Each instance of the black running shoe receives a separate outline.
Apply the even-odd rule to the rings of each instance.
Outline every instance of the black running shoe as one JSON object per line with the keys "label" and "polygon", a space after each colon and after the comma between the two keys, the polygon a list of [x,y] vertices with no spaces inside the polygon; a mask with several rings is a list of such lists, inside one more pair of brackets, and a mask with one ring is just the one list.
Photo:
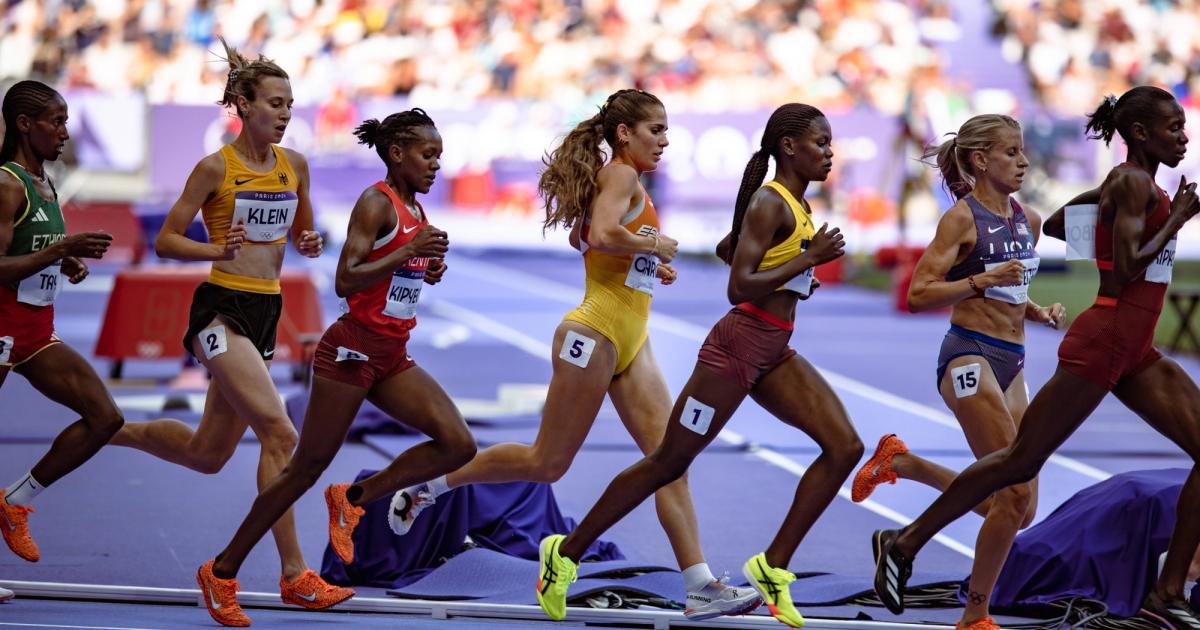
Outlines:
{"label": "black running shoe", "polygon": [[[873,552],[876,563],[876,570],[874,580],[874,590],[887,609],[894,614],[901,614],[904,610],[903,593],[912,572],[912,562],[894,547],[900,533],[896,530],[878,530],[873,533],[872,542]],[[1199,627],[1189,630],[1200,630]]]}
{"label": "black running shoe", "polygon": [[1165,601],[1160,598],[1155,592],[1151,591],[1143,602],[1138,614],[1142,617],[1151,621],[1162,628],[1170,630],[1200,630],[1200,620],[1187,601],[1180,599]]}

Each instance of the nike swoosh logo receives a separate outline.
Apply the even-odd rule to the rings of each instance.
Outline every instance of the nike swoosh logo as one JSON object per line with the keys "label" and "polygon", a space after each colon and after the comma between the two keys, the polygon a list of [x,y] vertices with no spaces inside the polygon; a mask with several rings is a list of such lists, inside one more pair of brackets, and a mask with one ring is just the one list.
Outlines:
{"label": "nike swoosh logo", "polygon": [[402,228],[403,233],[406,234],[410,233],[420,227],[419,225],[415,225],[417,226],[413,226],[410,228]]}
{"label": "nike swoosh logo", "polygon": [[235,186],[240,186],[253,180],[253,178],[239,179],[235,178],[234,183]]}
{"label": "nike swoosh logo", "polygon": [[211,586],[208,587],[211,602],[211,606],[213,610],[220,610],[222,607],[219,601],[215,592],[213,591]]}
{"label": "nike swoosh logo", "polygon": [[344,519],[344,513],[343,511],[339,509],[339,528],[344,528],[346,527],[346,523]]}
{"label": "nike swoosh logo", "polygon": [[992,234],[1001,230],[1005,228],[1002,226],[1000,226],[993,229],[994,228],[988,228],[988,234]]}
{"label": "nike swoosh logo", "polygon": [[318,594],[314,591],[311,595],[306,595],[298,593],[293,593],[298,597],[310,602],[315,602]]}
{"label": "nike swoosh logo", "polygon": [[275,351],[276,350],[272,349],[269,351],[264,353],[263,356],[268,358],[273,356],[273,355]]}

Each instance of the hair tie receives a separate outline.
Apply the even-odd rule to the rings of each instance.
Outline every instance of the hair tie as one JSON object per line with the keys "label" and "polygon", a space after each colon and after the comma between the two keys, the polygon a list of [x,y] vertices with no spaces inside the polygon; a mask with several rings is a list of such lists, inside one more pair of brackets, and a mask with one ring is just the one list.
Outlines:
{"label": "hair tie", "polygon": [[229,72],[228,80],[232,85],[241,73],[241,69],[236,68]]}
{"label": "hair tie", "polygon": [[1109,94],[1105,99],[1104,103],[1109,106],[1115,108],[1118,100],[1115,95]]}

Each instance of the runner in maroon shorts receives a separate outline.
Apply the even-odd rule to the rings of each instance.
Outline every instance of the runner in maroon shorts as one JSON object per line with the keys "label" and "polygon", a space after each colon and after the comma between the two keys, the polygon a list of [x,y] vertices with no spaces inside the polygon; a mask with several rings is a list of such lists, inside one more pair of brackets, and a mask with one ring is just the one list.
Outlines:
{"label": "runner in maroon shorts", "polygon": [[[69,110],[63,98],[53,88],[36,81],[20,81],[4,94],[2,109],[4,132],[0,155],[0,387],[12,370],[24,376],[41,394],[79,414],[80,418],[62,430],[44,456],[25,474],[6,489],[0,486],[0,532],[11,550],[26,561],[37,562],[41,555],[29,532],[28,521],[34,496],[90,459],[121,428],[124,418],[90,363],[58,338],[54,330],[54,302],[65,279],[75,285],[88,276],[88,267],[80,258],[102,258],[113,238],[104,232],[85,232],[68,236],[55,188],[45,169],[45,162],[57,160],[69,136],[66,125]],[[5,401],[7,410],[14,411],[11,397]]]}
{"label": "runner in maroon shorts", "polygon": [[[903,612],[903,587],[911,574],[913,557],[934,534],[999,489],[1031,480],[1054,450],[1064,442],[1110,392],[1153,427],[1178,445],[1196,462],[1200,462],[1200,389],[1182,368],[1153,348],[1153,335],[1171,276],[1177,233],[1200,209],[1194,185],[1182,181],[1172,201],[1154,182],[1159,165],[1176,166],[1182,161],[1187,145],[1184,110],[1169,92],[1143,85],[1104,102],[1089,118],[1087,130],[1107,143],[1118,132],[1129,148],[1126,162],[1113,168],[1100,189],[1095,253],[1101,281],[1096,304],[1076,317],[1060,347],[1057,371],[1030,404],[1011,446],[986,456],[962,472],[923,514],[903,530],[877,530],[872,540],[876,561],[875,591],[891,612]],[[1187,603],[1182,589],[1200,538],[1200,468],[1194,465],[1180,495],[1175,526],[1162,572],[1142,604],[1142,615],[1167,628],[1200,628],[1200,621]]]}
{"label": "runner in maroon shorts", "polygon": [[387,468],[360,483],[332,485],[325,492],[329,512],[331,545],[345,563],[353,562],[352,532],[364,512],[361,506],[413,484],[422,483],[461,467],[475,455],[475,442],[453,402],[436,381],[415,363],[405,350],[423,284],[437,284],[447,268],[442,259],[449,248],[446,233],[431,226],[415,195],[428,192],[439,169],[443,142],[431,119],[419,108],[364,122],[355,131],[361,143],[374,147],[387,166],[387,178],[365,190],[354,207],[336,275],[336,293],[347,299],[350,311],[326,330],[315,353],[313,386],[296,453],[281,474],[264,488],[229,545],[214,559],[213,574],[219,579],[232,581],[249,552],[275,522],[320,477],[338,451],[364,399],[432,438],[402,453]]}

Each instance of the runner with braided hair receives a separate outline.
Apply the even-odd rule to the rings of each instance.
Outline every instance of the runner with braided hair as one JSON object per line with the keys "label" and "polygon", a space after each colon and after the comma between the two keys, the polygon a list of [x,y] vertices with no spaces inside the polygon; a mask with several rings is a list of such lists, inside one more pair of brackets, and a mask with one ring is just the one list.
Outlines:
{"label": "runner with braided hair", "polygon": [[[661,234],[655,209],[638,176],[655,169],[667,144],[667,116],[660,99],[643,90],[629,89],[613,93],[596,115],[579,123],[548,158],[539,185],[546,207],[545,228],[561,225],[572,231],[571,242],[583,252],[586,288],[582,305],[567,314],[555,333],[552,349],[553,374],[543,412],[543,420],[534,444],[501,443],[483,450],[469,464],[445,476],[397,493],[392,501],[391,527],[399,534],[406,534],[420,511],[449,489],[472,483],[523,481],[553,483],[567,471],[593,424],[607,393],[638,447],[646,454],[661,442],[670,409],[670,396],[647,337],[647,321],[655,283],[671,284],[676,273],[667,265],[676,254],[677,241]],[[729,587],[714,577],[701,552],[697,521],[685,479],[660,489],[657,498],[658,514],[684,576],[690,618],[701,619],[739,613],[758,604],[753,589]],[[613,156],[606,164],[600,144],[607,143]]]}
{"label": "runner with braided hair", "polygon": [[[779,621],[798,628],[805,622],[792,603],[788,585],[797,578],[786,568],[803,537],[833,499],[863,453],[862,445],[838,397],[811,364],[789,347],[797,301],[809,298],[814,285],[813,268],[843,255],[843,239],[838,228],[815,227],[804,194],[810,182],[825,180],[832,166],[831,128],[821,111],[804,104],[788,104],[777,109],[768,121],[761,144],[746,167],[737,199],[731,232],[718,247],[718,253],[731,267],[726,296],[735,307],[716,323],[702,347],[692,375],[675,402],[664,440],[653,452],[618,475],[574,532],[544,539],[538,596],[543,608],[552,618],[560,618],[576,567],[589,545],[658,489],[685,475],[693,459],[717,436],[747,395],[782,421],[807,433],[823,450],[799,482],[790,510],[769,548],[746,561],[743,572]],[[771,156],[776,160],[776,178],[762,186]]]}

